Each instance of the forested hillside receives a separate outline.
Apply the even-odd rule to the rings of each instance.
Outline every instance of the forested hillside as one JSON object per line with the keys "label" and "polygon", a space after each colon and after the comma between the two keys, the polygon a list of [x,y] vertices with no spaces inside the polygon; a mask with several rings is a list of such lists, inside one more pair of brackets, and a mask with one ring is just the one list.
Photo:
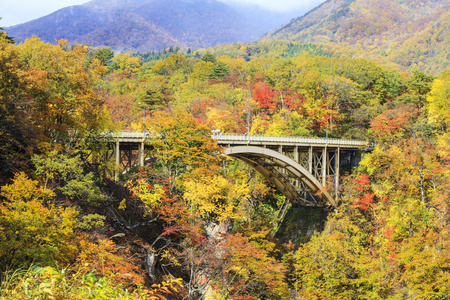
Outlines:
{"label": "forested hillside", "polygon": [[[187,55],[166,51],[167,57],[143,62],[136,56],[115,54],[108,48],[96,49],[69,44],[50,45],[35,37],[16,45],[3,34],[0,38],[0,275],[0,299],[392,299],[448,299],[450,292],[450,130],[450,70],[433,75],[418,71],[407,73],[369,60],[334,57],[321,47],[280,42],[254,44],[252,49],[260,49],[257,55],[243,45],[228,45],[243,55],[215,54],[204,51],[192,51]],[[373,142],[373,148],[363,156],[358,168],[346,170],[341,185],[338,209],[291,207],[286,219],[277,218],[286,199],[249,166],[221,155],[222,150],[211,137],[211,129],[227,133],[245,133],[250,120],[250,134],[320,137],[355,138]],[[145,130],[154,133],[147,141],[151,148],[146,167],[127,170],[116,183],[107,171],[115,162],[106,159],[113,132],[124,129]]]}
{"label": "forested hillside", "polygon": [[406,0],[385,1],[381,0],[329,0],[304,16],[298,18],[283,26],[268,33],[263,39],[287,39],[303,43],[319,43],[339,45],[372,53],[377,55],[386,57],[391,61],[413,70],[416,69],[436,74],[449,67],[450,31],[450,2],[446,0],[428,0],[424,1]]}

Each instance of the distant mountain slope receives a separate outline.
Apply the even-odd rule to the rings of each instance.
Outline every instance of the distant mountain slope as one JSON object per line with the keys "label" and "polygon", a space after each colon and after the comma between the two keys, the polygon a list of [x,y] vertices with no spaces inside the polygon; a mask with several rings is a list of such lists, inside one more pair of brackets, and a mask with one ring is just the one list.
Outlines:
{"label": "distant mountain slope", "polygon": [[392,61],[408,68],[419,69],[436,73],[450,66],[450,0],[329,0],[324,3],[304,16],[296,19],[283,26],[268,33],[263,39],[286,39],[306,43],[314,42],[325,43],[332,43],[366,51],[386,57]]}
{"label": "distant mountain slope", "polygon": [[[19,25],[7,28],[7,32],[20,42],[34,35],[48,42],[54,43],[57,39],[66,39],[72,42],[84,43],[93,46],[107,46],[116,50],[127,51],[142,51],[159,50],[172,46],[196,48],[213,46],[218,44],[253,41],[264,33],[273,28],[281,25],[279,15],[265,11],[266,22],[265,26],[251,18],[251,14],[239,12],[235,9],[225,4],[215,0],[95,0],[83,5],[67,7],[45,17]],[[280,19],[288,20],[284,14]],[[258,14],[262,13],[259,8]]]}

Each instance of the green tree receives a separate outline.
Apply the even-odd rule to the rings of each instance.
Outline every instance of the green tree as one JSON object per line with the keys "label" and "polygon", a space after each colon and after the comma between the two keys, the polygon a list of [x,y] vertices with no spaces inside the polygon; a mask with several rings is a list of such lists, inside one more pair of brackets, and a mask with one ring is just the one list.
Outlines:
{"label": "green tree", "polygon": [[215,57],[212,53],[208,52],[207,52],[202,56],[201,60],[207,62],[215,63],[216,62],[216,58]]}
{"label": "green tree", "polygon": [[431,90],[434,77],[423,72],[418,71],[414,71],[411,77],[407,81],[406,79],[405,85],[407,93],[401,96],[399,100],[405,102],[409,102],[415,104],[418,108],[422,108],[426,101],[426,96]]}
{"label": "green tree", "polygon": [[58,190],[62,192],[62,194],[79,203],[90,203],[97,206],[103,199],[101,192],[95,181],[94,174],[84,172],[81,161],[78,157],[70,158],[56,152],[57,151],[52,151],[45,157],[34,156],[32,160],[36,168],[36,174],[41,177],[45,188],[50,187],[54,190]]}
{"label": "green tree", "polygon": [[222,62],[217,62],[214,66],[211,73],[208,75],[209,79],[214,80],[218,80],[220,81],[224,79],[225,77],[226,76],[230,74],[230,71],[228,67]]}
{"label": "green tree", "polygon": [[109,48],[101,48],[94,53],[94,57],[100,60],[101,64],[104,66],[108,66],[112,64],[112,59],[114,56],[114,51],[113,51]]}

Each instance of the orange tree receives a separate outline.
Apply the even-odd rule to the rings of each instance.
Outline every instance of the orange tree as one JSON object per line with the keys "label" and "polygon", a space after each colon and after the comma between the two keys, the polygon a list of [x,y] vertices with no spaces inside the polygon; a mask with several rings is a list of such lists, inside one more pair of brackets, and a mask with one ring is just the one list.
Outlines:
{"label": "orange tree", "polygon": [[17,52],[22,64],[22,68],[29,71],[29,97],[32,101],[32,105],[26,110],[32,115],[37,127],[43,136],[47,138],[46,142],[53,141],[66,141],[70,130],[79,134],[99,128],[104,122],[104,113],[101,100],[98,96],[95,86],[95,82],[105,70],[99,60],[95,59],[88,63],[86,49],[79,46],[74,47],[72,51],[65,47],[66,41],[60,41],[58,46],[47,44],[35,37],[34,37],[17,46]]}

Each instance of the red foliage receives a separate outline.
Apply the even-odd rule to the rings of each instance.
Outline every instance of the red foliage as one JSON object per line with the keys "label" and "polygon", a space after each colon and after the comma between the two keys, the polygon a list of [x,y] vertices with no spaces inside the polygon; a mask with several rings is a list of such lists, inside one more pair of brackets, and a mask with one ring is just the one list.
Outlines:
{"label": "red foliage", "polygon": [[249,80],[249,83],[252,85],[256,84],[258,82],[263,82],[266,77],[266,75],[265,73],[260,71],[261,72],[257,72],[252,75]]}
{"label": "red foliage", "polygon": [[206,117],[206,113],[211,105],[211,99],[207,98],[202,98],[204,99],[199,99],[196,101],[192,102],[192,104],[187,108],[188,110],[196,120],[203,124],[205,124]]}
{"label": "red foliage", "polygon": [[240,75],[237,71],[233,70],[229,75],[225,76],[225,78],[223,82],[233,84],[231,85],[236,86],[241,82]]}
{"label": "red foliage", "polygon": [[356,189],[357,190],[361,192],[366,191],[369,189],[370,181],[370,179],[368,175],[366,174],[364,174],[352,180]]}
{"label": "red foliage", "polygon": [[306,100],[305,97],[299,94],[292,96],[289,95],[284,98],[284,100],[285,106],[288,111],[297,111],[301,114],[304,114],[304,108],[303,106]]}
{"label": "red foliage", "polygon": [[375,133],[376,137],[382,138],[388,136],[397,136],[407,127],[410,120],[417,112],[408,106],[402,106],[395,109],[389,110],[374,118],[370,126]]}
{"label": "red foliage", "polygon": [[371,204],[375,202],[374,199],[374,197],[375,195],[371,193],[367,193],[360,197],[357,203],[357,204],[361,210],[367,210],[371,205]]}
{"label": "red foliage", "polygon": [[254,85],[253,95],[255,100],[258,104],[259,107],[268,112],[273,112],[276,108],[278,101],[275,97],[276,93],[267,83],[263,82],[259,82]]}
{"label": "red foliage", "polygon": [[253,296],[249,295],[239,295],[233,298],[236,300],[256,300],[257,298]]}
{"label": "red foliage", "polygon": [[358,209],[362,210],[363,211],[367,210],[372,207],[375,202],[375,196],[374,194],[370,192],[370,179],[368,175],[367,174],[363,174],[352,180],[353,186],[354,188],[357,192],[354,203]]}

